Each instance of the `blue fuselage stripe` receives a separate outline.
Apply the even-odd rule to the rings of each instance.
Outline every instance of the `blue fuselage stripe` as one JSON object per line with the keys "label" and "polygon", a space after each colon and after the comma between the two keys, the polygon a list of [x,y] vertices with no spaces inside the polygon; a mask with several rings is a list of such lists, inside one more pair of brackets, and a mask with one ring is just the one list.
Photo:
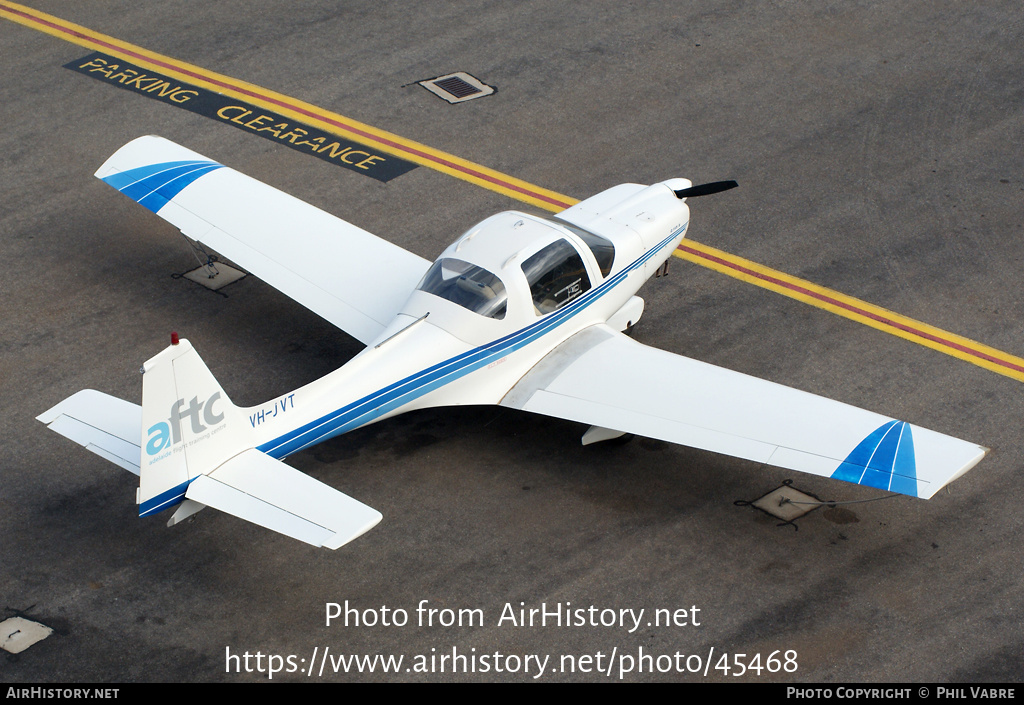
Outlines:
{"label": "blue fuselage stripe", "polygon": [[[687,228],[685,223],[664,240],[614,276],[557,311],[511,334],[438,363],[361,398],[332,412],[261,445],[257,449],[275,458],[282,458],[327,438],[350,431],[478,369],[535,341],[569,319],[606,294],[627,278],[629,274],[645,264]],[[143,502],[139,510],[140,517],[157,513],[182,501],[193,478]]]}
{"label": "blue fuselage stripe", "polygon": [[192,480],[191,479],[159,494],[145,501],[140,505],[139,512],[140,517],[147,516],[151,514],[159,512],[168,507],[179,503],[185,498],[185,494],[189,484]]}
{"label": "blue fuselage stripe", "polygon": [[535,341],[589,306],[626,279],[629,274],[645,264],[686,229],[687,223],[683,225],[624,269],[601,284],[555,312],[511,334],[438,363],[372,393],[261,445],[257,449],[276,458],[282,458],[327,438],[353,430],[395,409],[470,373]]}

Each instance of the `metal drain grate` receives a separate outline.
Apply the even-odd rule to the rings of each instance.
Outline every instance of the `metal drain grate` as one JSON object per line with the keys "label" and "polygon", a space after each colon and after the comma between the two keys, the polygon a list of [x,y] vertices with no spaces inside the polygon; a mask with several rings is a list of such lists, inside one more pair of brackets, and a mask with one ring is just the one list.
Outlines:
{"label": "metal drain grate", "polygon": [[493,94],[497,89],[484,83],[467,73],[463,72],[458,72],[418,82],[422,86],[436,95],[450,103],[458,103]]}
{"label": "metal drain grate", "polygon": [[473,94],[483,92],[458,76],[454,76],[446,79],[436,81],[434,85],[449,93],[457,98],[464,98]]}

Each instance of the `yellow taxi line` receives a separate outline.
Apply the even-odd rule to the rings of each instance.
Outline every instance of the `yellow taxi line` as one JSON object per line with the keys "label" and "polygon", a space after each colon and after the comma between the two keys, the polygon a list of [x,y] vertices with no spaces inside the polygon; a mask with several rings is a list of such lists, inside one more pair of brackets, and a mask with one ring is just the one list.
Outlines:
{"label": "yellow taxi line", "polygon": [[431,168],[539,207],[554,211],[561,210],[573,204],[575,200],[458,157],[276,92],[195,66],[145,49],[19,4],[0,0],[0,16],[92,50],[118,56],[147,68],[225,95],[249,101],[261,107],[277,111],[294,119],[309,122],[333,134],[350,138],[411,162]]}
{"label": "yellow taxi line", "polygon": [[[352,139],[385,152],[550,211],[556,212],[577,203],[576,199],[545,189],[486,167],[276,92],[159,54],[19,4],[0,0],[0,16],[75,44],[97,51],[104,52],[223,94],[249,101],[262,108],[277,111],[294,119],[309,122],[333,134]],[[903,316],[835,291],[763,266],[742,258],[693,241],[685,241],[674,254],[680,258],[828,311],[1020,381],[1024,381],[1024,360],[1009,354]]]}
{"label": "yellow taxi line", "polygon": [[847,318],[1015,379],[1024,382],[1024,360],[996,349],[901,315],[836,291],[769,268],[709,246],[692,241],[684,241],[674,254],[678,257],[823,309]]}

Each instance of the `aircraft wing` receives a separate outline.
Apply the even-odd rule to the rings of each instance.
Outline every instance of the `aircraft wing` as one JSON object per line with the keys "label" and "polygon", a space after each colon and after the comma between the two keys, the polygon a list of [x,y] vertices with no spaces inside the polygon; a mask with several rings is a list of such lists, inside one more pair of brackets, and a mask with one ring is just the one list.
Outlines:
{"label": "aircraft wing", "polygon": [[839,402],[645,346],[603,324],[583,330],[547,354],[500,402],[505,406],[699,448],[789,469],[838,479],[927,499],[939,489],[974,466],[988,451],[983,447]]}
{"label": "aircraft wing", "polygon": [[206,245],[241,266],[364,343],[369,343],[391,322],[429,267],[430,262],[287,194],[158,136],[143,136],[123,146],[102,165],[95,175],[179,228],[185,235]]}

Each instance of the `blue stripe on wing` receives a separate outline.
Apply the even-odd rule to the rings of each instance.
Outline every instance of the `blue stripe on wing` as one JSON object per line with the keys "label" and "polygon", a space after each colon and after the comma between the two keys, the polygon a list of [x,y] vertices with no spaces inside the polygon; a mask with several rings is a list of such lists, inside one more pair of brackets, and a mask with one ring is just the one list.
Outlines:
{"label": "blue stripe on wing", "polygon": [[186,187],[205,174],[223,167],[218,163],[206,160],[201,161],[192,160],[169,162],[147,165],[108,176],[101,180],[156,213]]}
{"label": "blue stripe on wing", "polygon": [[918,497],[914,447],[911,426],[904,422],[894,420],[882,425],[862,440],[833,473],[832,478]]}

